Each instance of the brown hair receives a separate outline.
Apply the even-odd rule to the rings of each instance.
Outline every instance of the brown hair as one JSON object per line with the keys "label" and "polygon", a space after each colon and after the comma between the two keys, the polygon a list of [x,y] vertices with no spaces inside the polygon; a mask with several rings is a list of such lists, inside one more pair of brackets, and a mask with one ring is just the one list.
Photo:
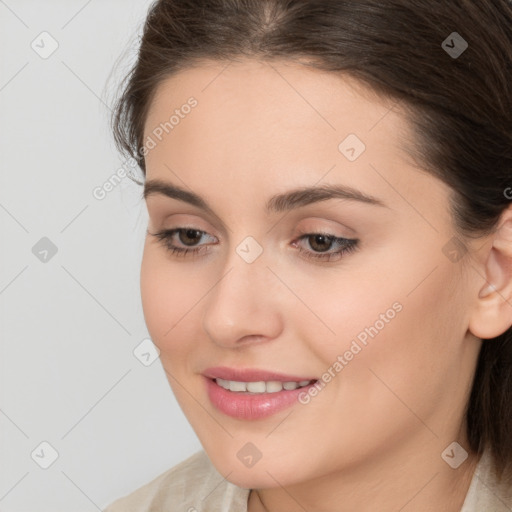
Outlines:
{"label": "brown hair", "polygon": [[[280,0],[157,0],[151,5],[144,26],[137,62],[126,77],[112,117],[112,127],[116,144],[122,153],[135,158],[145,176],[145,162],[141,154],[146,116],[157,87],[166,78],[205,59],[224,61],[244,56],[260,59],[306,59],[316,68],[351,75],[381,94],[398,101],[405,107],[415,138],[411,153],[424,168],[453,188],[451,205],[454,219],[462,239],[493,233],[501,215],[509,205],[512,176],[512,5],[509,0]],[[499,478],[512,479],[512,327],[499,336],[483,342],[466,412],[470,450],[481,454],[486,447],[491,451],[494,468]],[[464,49],[463,40],[469,45],[459,56],[452,51]]]}

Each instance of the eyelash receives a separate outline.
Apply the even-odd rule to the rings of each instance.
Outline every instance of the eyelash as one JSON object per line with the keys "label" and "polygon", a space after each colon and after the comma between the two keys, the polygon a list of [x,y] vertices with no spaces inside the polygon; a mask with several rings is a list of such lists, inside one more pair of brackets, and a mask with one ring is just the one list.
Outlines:
{"label": "eyelash", "polygon": [[[303,249],[299,246],[297,246],[300,253],[304,254],[306,259],[326,261],[331,261],[333,257],[339,256],[338,260],[345,254],[352,252],[358,247],[359,239],[351,239],[340,237],[336,237],[331,234],[323,232],[317,232],[311,233],[305,232],[301,232],[301,236],[292,243],[294,243],[312,236],[324,236],[330,241],[340,245],[340,249],[336,251],[328,253],[316,253]],[[171,243],[172,237],[177,233],[189,230],[195,231],[203,235],[207,232],[192,227],[182,227],[153,233],[148,232],[149,235],[156,237],[171,254],[181,257],[185,257],[189,254],[195,255],[208,250],[202,248],[204,245],[194,249],[177,247]]]}

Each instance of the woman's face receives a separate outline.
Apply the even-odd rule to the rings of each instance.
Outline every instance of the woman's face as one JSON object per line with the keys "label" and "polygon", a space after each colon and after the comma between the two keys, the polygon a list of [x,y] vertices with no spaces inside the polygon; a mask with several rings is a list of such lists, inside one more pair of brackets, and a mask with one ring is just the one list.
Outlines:
{"label": "woman's face", "polygon": [[[185,227],[163,239],[147,234],[141,270],[141,289],[145,320],[177,400],[217,469],[233,483],[246,487],[288,485],[334,473],[377,465],[391,455],[436,460],[450,443],[465,440],[460,429],[480,343],[468,330],[470,304],[480,286],[463,267],[468,256],[457,244],[449,207],[450,188],[410,162],[402,148],[410,134],[397,108],[347,78],[284,62],[269,64],[249,60],[230,64],[212,62],[181,72],[159,85],[145,124],[148,231],[153,234]],[[203,205],[188,200],[192,196],[165,194],[149,184],[155,180],[201,198]],[[319,382],[297,390],[281,389],[284,383],[315,380]],[[213,378],[222,378],[219,384],[236,389],[247,389],[229,381],[258,382],[245,391],[224,390]],[[347,191],[326,198],[325,193],[336,186]],[[171,253],[170,246],[198,253]],[[305,187],[319,188],[318,192],[296,193]]]}

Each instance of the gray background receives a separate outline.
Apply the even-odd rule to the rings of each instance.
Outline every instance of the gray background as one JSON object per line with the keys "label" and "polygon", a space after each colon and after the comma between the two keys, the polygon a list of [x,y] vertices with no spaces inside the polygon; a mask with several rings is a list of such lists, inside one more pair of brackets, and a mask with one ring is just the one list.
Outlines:
{"label": "gray background", "polygon": [[0,512],[85,512],[99,510],[118,497],[137,488],[201,448],[199,442],[176,402],[157,357],[152,363],[151,344],[138,347],[148,336],[140,301],[139,272],[147,214],[139,186],[126,177],[99,201],[92,193],[122,168],[130,171],[131,167],[115,150],[108,125],[108,113],[120,79],[133,61],[149,0],[0,0],[0,232]]}

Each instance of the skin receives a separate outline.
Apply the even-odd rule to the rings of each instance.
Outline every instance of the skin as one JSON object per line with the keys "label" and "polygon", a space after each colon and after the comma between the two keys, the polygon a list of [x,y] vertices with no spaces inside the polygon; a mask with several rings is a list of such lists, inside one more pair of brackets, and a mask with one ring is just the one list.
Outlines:
{"label": "skin", "polygon": [[[163,81],[158,88],[146,118],[145,138],[193,95],[199,104],[146,155],[147,179],[159,179],[188,189],[205,198],[215,215],[179,200],[155,194],[146,197],[149,233],[186,226],[207,232],[190,247],[208,246],[209,254],[173,256],[155,236],[146,236],[141,272],[141,295],[146,323],[176,398],[217,470],[234,484],[251,489],[248,512],[267,511],[459,511],[478,460],[473,453],[455,470],[440,455],[454,441],[469,450],[465,434],[464,413],[481,343],[479,336],[495,337],[512,325],[512,310],[505,300],[511,296],[512,251],[506,228],[512,221],[510,209],[502,219],[503,231],[468,243],[468,252],[455,263],[442,250],[456,233],[449,211],[450,188],[408,158],[403,146],[411,135],[399,109],[350,78],[307,68],[296,62],[241,60],[232,63],[206,62]],[[372,325],[397,301],[404,307],[307,405],[297,404],[268,418],[252,421],[231,418],[216,410],[207,397],[201,372],[212,366],[256,368],[320,378],[365,327]],[[269,197],[295,187],[328,184],[348,185],[380,199],[386,207],[339,199],[315,203],[289,212],[267,214],[263,207]],[[291,244],[301,236],[301,232],[327,231],[335,236],[360,239],[358,249],[330,261],[308,260],[304,254],[322,251],[302,238],[303,254]],[[352,132],[366,144],[366,150],[352,163],[338,150],[339,143]],[[263,253],[250,265],[235,250],[250,235],[263,247]],[[240,462],[236,453],[250,441],[263,455],[250,469]],[[493,279],[498,290],[478,297]],[[176,234],[172,244],[187,247]]]}

